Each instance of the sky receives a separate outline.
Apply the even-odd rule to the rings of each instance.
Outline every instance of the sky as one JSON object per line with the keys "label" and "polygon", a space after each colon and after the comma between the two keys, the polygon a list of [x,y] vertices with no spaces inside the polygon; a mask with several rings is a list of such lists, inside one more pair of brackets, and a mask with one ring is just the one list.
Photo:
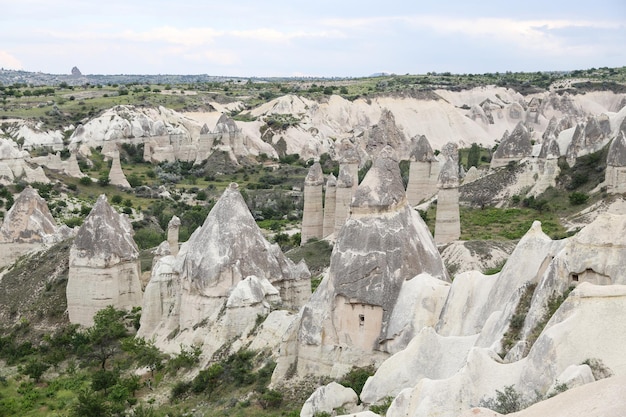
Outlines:
{"label": "sky", "polygon": [[343,0],[221,0],[104,0],[0,0],[0,67],[67,75],[75,65],[84,74],[200,74],[247,77],[310,76],[360,77],[382,72],[401,74],[423,74],[429,72],[449,72],[463,74],[512,71],[517,72],[555,71],[626,66],[626,0],[528,0],[515,2],[484,0]]}

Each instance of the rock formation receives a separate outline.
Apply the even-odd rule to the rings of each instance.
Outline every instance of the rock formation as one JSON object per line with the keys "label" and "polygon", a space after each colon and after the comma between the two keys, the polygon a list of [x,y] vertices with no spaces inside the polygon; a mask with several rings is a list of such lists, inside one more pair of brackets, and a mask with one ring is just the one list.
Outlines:
{"label": "rock formation", "polygon": [[335,222],[336,202],[336,191],[337,181],[333,174],[329,174],[326,182],[325,195],[324,207],[323,230],[322,237],[325,238],[330,235],[334,233]]}
{"label": "rock formation", "polygon": [[[624,374],[626,362],[618,347],[626,342],[626,329],[621,311],[626,305],[626,274],[623,267],[626,215],[605,213],[570,239],[553,241],[542,232],[538,221],[521,240],[499,274],[488,276],[472,271],[456,275],[435,328],[424,327],[404,350],[385,361],[365,385],[360,399],[367,404],[374,403],[389,395],[396,397],[386,416],[427,416],[436,411],[438,415],[451,417],[512,384],[522,397],[528,399],[551,392],[557,384],[567,381],[569,388],[595,379],[585,363],[602,362],[608,373]],[[518,334],[513,341],[507,341],[517,314],[522,314]],[[557,296],[565,300],[551,317],[546,317],[549,303],[554,303]],[[517,310],[523,297],[527,298],[524,314]],[[568,287],[573,285],[576,289],[567,297]]]}
{"label": "rock formation", "polygon": [[422,134],[419,138],[415,137],[411,139],[412,145],[412,149],[410,155],[410,163],[409,176],[406,193],[408,202],[412,207],[418,204],[423,200],[431,197],[437,192],[438,162],[426,137]]}
{"label": "rock formation", "polygon": [[180,219],[176,216],[173,216],[171,220],[168,222],[167,235],[167,241],[169,248],[169,252],[172,256],[176,256],[179,251],[179,245],[178,241],[179,235],[179,231],[181,223]]}
{"label": "rock formation", "polygon": [[350,214],[350,206],[352,199],[354,188],[358,178],[354,176],[354,171],[350,165],[341,163],[336,184],[336,202],[334,232],[336,238]]}
{"label": "rock formation", "polygon": [[453,158],[448,157],[438,177],[438,186],[436,219],[435,228],[435,242],[438,244],[448,243],[460,239],[459,189],[458,165]]}
{"label": "rock formation", "polygon": [[59,242],[72,236],[73,231],[65,225],[57,227],[56,223],[51,215],[45,200],[41,198],[36,190],[27,185],[14,202],[11,208],[5,213],[5,217],[0,229],[0,268],[10,265],[21,256],[27,253],[44,249],[47,245]]}
{"label": "rock formation", "polygon": [[426,286],[447,288],[445,268],[428,230],[419,215],[407,204],[398,164],[390,147],[381,152],[357,190],[352,206],[352,215],[341,230],[334,248],[328,273],[306,306],[301,310],[298,325],[294,326],[281,350],[281,356],[273,376],[274,381],[281,380],[290,367],[297,367],[297,375],[341,375],[354,366],[360,366],[379,361],[405,346],[423,321],[430,321],[441,312],[434,304],[425,302],[423,298],[428,291],[420,293],[419,288]]}
{"label": "rock formation", "polygon": [[0,243],[42,243],[51,235],[57,232],[57,225],[48,208],[46,201],[40,197],[37,191],[28,185],[20,194],[6,214],[4,221],[0,227]]}
{"label": "rock formation", "polygon": [[301,242],[303,244],[307,242],[312,238],[319,239],[323,238],[324,213],[323,204],[323,191],[324,177],[321,166],[318,161],[311,166],[305,179],[304,186],[304,204],[302,221]]}
{"label": "rock formation", "polygon": [[532,150],[531,135],[527,127],[523,122],[519,122],[513,131],[510,135],[504,134],[497,149],[494,153],[491,163],[491,167],[495,168],[506,165],[512,161],[518,161],[526,157],[531,156]]}
{"label": "rock formation", "polygon": [[372,159],[376,158],[381,151],[387,146],[391,146],[399,155],[406,155],[407,141],[403,132],[398,128],[393,113],[387,109],[383,109],[378,123],[365,132],[365,150]]}
{"label": "rock formation", "polygon": [[[238,185],[233,183],[225,191],[207,217],[202,227],[197,229],[182,246],[177,256],[165,256],[158,261],[154,268],[145,293],[142,319],[139,334],[146,337],[154,337],[163,349],[176,351],[183,342],[203,344],[207,356],[236,337],[242,344],[244,336],[255,326],[258,315],[265,316],[274,308],[298,309],[310,296],[310,275],[304,264],[295,265],[283,255],[278,246],[267,241],[255,221],[238,189]],[[173,331],[181,334],[176,338],[168,337]],[[212,327],[208,334],[204,326]]]}
{"label": "rock formation", "polygon": [[127,217],[118,213],[108,204],[106,196],[101,195],[79,230],[70,250],[70,267],[67,288],[67,301],[70,322],[88,326],[93,325],[93,317],[96,312],[110,305],[120,309],[128,309],[141,306],[142,298],[140,275],[139,251],[133,239],[133,229]]}
{"label": "rock formation", "polygon": [[612,194],[626,193],[626,143],[625,132],[622,130],[612,142],[609,148],[606,164],[605,183],[607,187],[607,191]]}
{"label": "rock formation", "polygon": [[111,168],[109,174],[109,178],[110,184],[125,188],[132,188],[126,178],[121,166],[119,153],[116,149],[112,158],[112,163]]}

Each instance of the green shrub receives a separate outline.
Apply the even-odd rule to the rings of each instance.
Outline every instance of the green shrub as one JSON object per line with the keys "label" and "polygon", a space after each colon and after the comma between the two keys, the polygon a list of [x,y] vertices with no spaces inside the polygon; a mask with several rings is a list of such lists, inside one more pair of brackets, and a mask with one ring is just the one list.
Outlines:
{"label": "green shrub", "polygon": [[571,205],[579,205],[583,204],[589,199],[589,195],[586,194],[581,192],[574,192],[569,195],[569,200]]}
{"label": "green shrub", "polygon": [[375,371],[374,366],[370,366],[364,367],[359,368],[355,367],[350,371],[338,382],[342,385],[346,387],[351,388],[360,396],[362,390],[365,383],[370,376],[374,375]]}
{"label": "green shrub", "polygon": [[276,390],[268,390],[262,394],[259,399],[259,403],[263,409],[273,408],[275,409],[279,407],[282,403],[283,399],[283,394]]}
{"label": "green shrub", "polygon": [[524,402],[521,394],[515,390],[514,386],[510,385],[505,387],[503,391],[496,390],[496,394],[495,398],[489,398],[481,401],[479,405],[482,407],[488,408],[501,414],[508,414],[519,411],[524,408]]}

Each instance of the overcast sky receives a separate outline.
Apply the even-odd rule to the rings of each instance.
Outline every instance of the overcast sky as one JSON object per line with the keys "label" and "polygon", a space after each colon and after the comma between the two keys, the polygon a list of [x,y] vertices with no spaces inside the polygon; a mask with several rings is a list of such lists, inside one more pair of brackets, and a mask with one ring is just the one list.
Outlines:
{"label": "overcast sky", "polygon": [[488,72],[566,70],[626,66],[626,0],[527,0],[523,1],[419,0],[283,0],[149,0],[0,0],[0,68],[66,74],[76,65],[84,74],[199,74],[239,76],[364,76],[379,72],[420,74],[428,72],[479,73]]}

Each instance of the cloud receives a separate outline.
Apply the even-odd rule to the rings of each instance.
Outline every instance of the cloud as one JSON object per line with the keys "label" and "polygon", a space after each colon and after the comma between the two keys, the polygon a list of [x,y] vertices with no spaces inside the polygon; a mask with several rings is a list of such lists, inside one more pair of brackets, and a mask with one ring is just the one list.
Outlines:
{"label": "cloud", "polygon": [[9,53],[5,51],[0,50],[0,67],[8,69],[18,70],[23,68],[23,66],[19,59]]}

